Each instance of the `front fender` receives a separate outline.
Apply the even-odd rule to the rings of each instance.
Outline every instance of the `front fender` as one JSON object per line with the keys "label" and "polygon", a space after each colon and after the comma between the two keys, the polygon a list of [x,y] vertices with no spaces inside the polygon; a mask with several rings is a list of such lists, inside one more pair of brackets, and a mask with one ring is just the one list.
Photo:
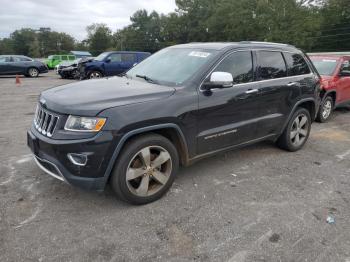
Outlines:
{"label": "front fender", "polygon": [[104,184],[106,184],[109,179],[110,176],[116,161],[125,143],[133,136],[153,131],[160,130],[168,128],[174,129],[179,135],[180,138],[185,148],[186,158],[188,158],[188,148],[186,140],[184,135],[181,129],[177,124],[171,123],[165,123],[167,124],[162,124],[144,127],[142,128],[136,129],[124,134],[119,141],[114,151],[110,160],[107,168],[104,175]]}

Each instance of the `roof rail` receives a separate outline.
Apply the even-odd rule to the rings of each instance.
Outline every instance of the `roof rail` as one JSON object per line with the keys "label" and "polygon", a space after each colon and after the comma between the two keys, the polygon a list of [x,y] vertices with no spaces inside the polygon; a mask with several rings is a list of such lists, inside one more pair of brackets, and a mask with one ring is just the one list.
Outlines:
{"label": "roof rail", "polygon": [[289,44],[278,43],[270,42],[254,41],[242,41],[238,43],[245,44],[260,44],[275,45],[290,46]]}

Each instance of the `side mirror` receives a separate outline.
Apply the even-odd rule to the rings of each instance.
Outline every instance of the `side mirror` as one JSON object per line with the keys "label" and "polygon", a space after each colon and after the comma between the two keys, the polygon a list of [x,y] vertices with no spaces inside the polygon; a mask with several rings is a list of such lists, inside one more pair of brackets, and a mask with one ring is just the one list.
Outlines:
{"label": "side mirror", "polygon": [[216,89],[229,88],[233,86],[233,77],[231,73],[223,72],[215,72],[211,74],[210,78],[211,79],[203,84],[203,89],[206,90]]}
{"label": "side mirror", "polygon": [[106,63],[110,63],[111,62],[111,58],[107,58],[105,61]]}
{"label": "side mirror", "polygon": [[340,77],[350,77],[350,71],[348,70],[342,70],[339,74]]}

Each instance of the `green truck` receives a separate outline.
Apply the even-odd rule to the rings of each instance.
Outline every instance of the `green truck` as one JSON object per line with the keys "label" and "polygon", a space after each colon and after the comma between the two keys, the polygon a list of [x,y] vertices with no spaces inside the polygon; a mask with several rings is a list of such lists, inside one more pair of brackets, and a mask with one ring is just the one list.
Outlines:
{"label": "green truck", "polygon": [[46,61],[47,62],[45,62],[49,69],[54,69],[56,65],[60,64],[63,61],[73,61],[77,58],[76,57],[75,55],[50,55]]}

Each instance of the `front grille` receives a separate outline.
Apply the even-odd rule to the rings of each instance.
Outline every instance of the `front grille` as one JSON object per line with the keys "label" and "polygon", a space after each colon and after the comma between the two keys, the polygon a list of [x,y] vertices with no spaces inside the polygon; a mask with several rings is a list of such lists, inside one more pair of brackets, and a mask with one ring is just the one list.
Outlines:
{"label": "front grille", "polygon": [[44,109],[39,105],[38,104],[36,111],[34,119],[34,125],[37,130],[44,135],[48,137],[52,137],[53,134],[57,125],[59,118],[60,117]]}

